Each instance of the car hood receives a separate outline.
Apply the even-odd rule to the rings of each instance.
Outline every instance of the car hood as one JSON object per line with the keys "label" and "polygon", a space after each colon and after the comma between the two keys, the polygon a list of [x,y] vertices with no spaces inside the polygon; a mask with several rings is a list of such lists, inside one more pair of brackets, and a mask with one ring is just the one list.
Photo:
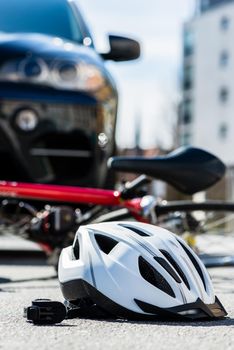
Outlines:
{"label": "car hood", "polygon": [[102,60],[93,48],[88,47],[69,41],[56,37],[44,35],[45,34],[22,34],[18,33],[16,34],[0,34],[0,62],[15,58],[33,56],[38,56],[46,58],[57,58],[72,59],[76,60],[77,58],[81,59],[83,58],[87,61],[91,61],[97,65],[102,65]]}

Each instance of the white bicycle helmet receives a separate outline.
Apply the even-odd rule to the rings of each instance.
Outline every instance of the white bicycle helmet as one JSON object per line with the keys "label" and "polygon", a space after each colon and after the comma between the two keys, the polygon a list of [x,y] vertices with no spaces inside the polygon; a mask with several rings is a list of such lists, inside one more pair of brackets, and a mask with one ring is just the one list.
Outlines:
{"label": "white bicycle helmet", "polygon": [[176,317],[192,319],[213,318],[223,317],[227,315],[226,311],[214,293],[210,278],[202,262],[181,238],[162,228],[147,224],[135,222],[109,222],[84,226],[80,227],[75,237],[73,245],[63,249],[60,257],[58,274],[62,292],[69,305],[75,305],[80,308],[82,316],[92,316],[115,317],[129,319],[155,319],[159,317]]}

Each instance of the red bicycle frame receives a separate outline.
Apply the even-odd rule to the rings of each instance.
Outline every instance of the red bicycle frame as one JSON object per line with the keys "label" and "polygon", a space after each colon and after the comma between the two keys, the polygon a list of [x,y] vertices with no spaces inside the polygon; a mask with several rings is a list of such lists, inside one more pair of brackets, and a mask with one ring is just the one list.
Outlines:
{"label": "red bicycle frame", "polygon": [[47,202],[53,201],[65,203],[64,202],[70,203],[98,205],[118,207],[127,208],[132,215],[139,221],[145,221],[142,216],[141,198],[136,198],[128,200],[124,200],[121,196],[121,192],[115,190],[111,190],[91,188],[84,188],[72,186],[50,185],[41,184],[23,183],[14,182],[0,181],[0,197],[22,199],[39,200]]}
{"label": "red bicycle frame", "polygon": [[75,203],[91,204],[108,205],[120,205],[120,193],[117,191],[99,189],[85,188],[76,187],[70,186],[50,185],[38,184],[24,183],[12,182],[0,181],[0,197],[8,197],[39,200],[52,201]]}

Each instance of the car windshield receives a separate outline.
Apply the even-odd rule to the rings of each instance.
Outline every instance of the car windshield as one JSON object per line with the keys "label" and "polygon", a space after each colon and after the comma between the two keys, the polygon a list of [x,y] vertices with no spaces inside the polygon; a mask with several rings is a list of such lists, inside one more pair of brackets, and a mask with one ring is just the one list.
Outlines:
{"label": "car windshield", "polygon": [[83,39],[82,33],[78,22],[78,18],[67,0],[2,0],[0,3],[0,32],[9,33],[37,33],[50,35],[63,38],[77,42],[82,43]]}

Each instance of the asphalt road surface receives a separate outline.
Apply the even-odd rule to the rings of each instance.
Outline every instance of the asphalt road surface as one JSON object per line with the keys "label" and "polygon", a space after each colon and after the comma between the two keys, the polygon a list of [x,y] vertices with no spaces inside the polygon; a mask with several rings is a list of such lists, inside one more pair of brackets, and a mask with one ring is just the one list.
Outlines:
{"label": "asphalt road surface", "polygon": [[0,303],[1,307],[0,318],[0,349],[31,349],[38,349],[42,350],[53,349],[74,349],[78,350],[87,349],[146,349],[187,349],[191,350],[196,349],[234,349],[234,268],[230,267],[210,269],[210,273],[212,277],[216,292],[228,311],[229,317],[224,320],[208,322],[191,322],[185,323],[165,322],[135,322],[108,320],[107,321],[76,319],[63,321],[61,325],[47,326],[35,326],[27,322],[22,316],[24,306],[28,306],[34,298],[48,298],[62,300],[57,280],[53,268],[48,266],[40,259],[26,258],[26,253],[24,258],[13,259],[9,257],[0,259]]}

